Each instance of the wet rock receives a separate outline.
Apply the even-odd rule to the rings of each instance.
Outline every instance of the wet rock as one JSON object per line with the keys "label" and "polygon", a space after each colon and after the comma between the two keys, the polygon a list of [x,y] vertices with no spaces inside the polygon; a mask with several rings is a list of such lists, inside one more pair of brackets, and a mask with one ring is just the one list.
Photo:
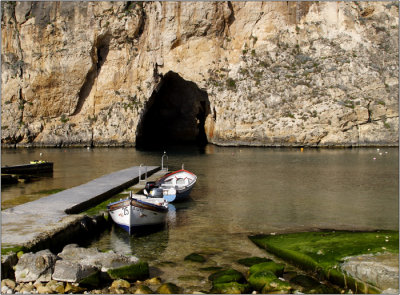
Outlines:
{"label": "wet rock", "polygon": [[18,258],[16,254],[15,253],[11,253],[11,254],[2,255],[1,258],[1,279],[12,278],[16,277],[15,276],[13,267],[17,264],[18,260]]}
{"label": "wet rock", "polygon": [[14,281],[10,279],[3,279],[1,282],[1,287],[6,286],[11,289],[15,289],[16,285],[15,281]]}
{"label": "wet rock", "polygon": [[19,290],[18,292],[21,293],[32,293],[34,290],[35,289],[33,285],[31,284],[24,284]]}
{"label": "wet rock", "polygon": [[269,262],[265,262],[257,264],[254,265],[250,267],[249,273],[251,274],[260,271],[269,271],[273,272],[276,276],[283,276],[284,266],[283,264],[278,264],[272,261]]}
{"label": "wet rock", "polygon": [[269,271],[259,271],[253,273],[249,276],[248,281],[250,283],[251,287],[258,291],[261,291],[265,285],[275,282],[277,280],[279,280],[273,272]]}
{"label": "wet rock", "polygon": [[205,279],[205,277],[197,275],[183,275],[185,276],[180,276],[179,275],[178,280],[185,281],[201,281]]}
{"label": "wet rock", "polygon": [[214,266],[209,266],[211,267],[207,267],[199,268],[200,271],[217,271],[222,270],[222,267]]}
{"label": "wet rock", "polygon": [[291,287],[289,283],[285,281],[283,281],[279,279],[275,279],[264,285],[261,292],[264,294],[269,293],[289,294],[291,290]]}
{"label": "wet rock", "polygon": [[119,280],[114,280],[111,285],[112,288],[123,288],[127,289],[130,288],[130,283],[128,281],[121,279],[117,279]]}
{"label": "wet rock", "polygon": [[43,250],[36,253],[27,253],[22,255],[18,262],[16,266],[15,272],[16,282],[23,282],[38,281],[47,282],[51,280],[51,276],[53,271],[56,260],[56,256],[48,250]]}
{"label": "wet rock", "polygon": [[144,285],[142,285],[138,286],[138,287],[134,293],[135,294],[152,294],[154,293],[149,287]]}
{"label": "wet rock", "polygon": [[86,277],[79,281],[79,284],[83,286],[92,287],[96,287],[99,285],[100,281],[100,273],[101,272],[97,271],[96,272]]}
{"label": "wet rock", "polygon": [[164,283],[157,289],[156,293],[161,294],[177,294],[181,293],[181,291],[179,287],[172,283]]}
{"label": "wet rock", "polygon": [[341,265],[341,269],[348,273],[349,275],[362,281],[371,283],[382,290],[390,288],[399,289],[399,271],[398,267],[399,263],[399,258],[398,254],[392,253],[384,253],[377,255],[362,255],[349,258]]}
{"label": "wet rock", "polygon": [[246,281],[244,275],[238,271],[233,269],[230,269],[226,270],[222,270],[217,272],[210,275],[208,279],[213,282],[213,284],[225,283],[234,282],[243,283]]}
{"label": "wet rock", "polygon": [[65,286],[65,293],[82,293],[87,290],[86,289],[82,287],[77,283],[73,283],[67,282]]}
{"label": "wet rock", "polygon": [[206,261],[206,258],[203,256],[197,253],[192,253],[188,255],[184,258],[185,261],[189,261],[202,263]]}
{"label": "wet rock", "polygon": [[55,265],[54,272],[52,278],[55,280],[67,282],[78,282],[90,276],[98,271],[98,268],[88,265],[83,265],[79,263],[66,260],[58,260]]}
{"label": "wet rock", "polygon": [[49,289],[51,292],[52,293],[61,294],[65,293],[65,289],[64,284],[63,282],[59,282],[54,280],[52,280],[48,282],[45,287]]}
{"label": "wet rock", "polygon": [[211,290],[210,289],[210,293],[215,294],[248,294],[251,290],[250,285],[248,284],[242,284],[235,282],[230,282],[228,283],[222,283],[214,284]]}
{"label": "wet rock", "polygon": [[152,285],[156,285],[161,284],[161,279],[158,277],[153,277],[155,278],[151,278],[145,281],[146,284]]}
{"label": "wet rock", "polygon": [[149,267],[147,262],[137,262],[139,263],[132,264],[125,266],[117,268],[109,269],[106,273],[113,279],[117,279],[138,280],[144,280],[148,278],[149,276]]}
{"label": "wet rock", "polygon": [[250,258],[239,259],[237,262],[240,264],[250,267],[256,264],[262,263],[265,262],[269,262],[273,260],[263,257],[248,257]]}

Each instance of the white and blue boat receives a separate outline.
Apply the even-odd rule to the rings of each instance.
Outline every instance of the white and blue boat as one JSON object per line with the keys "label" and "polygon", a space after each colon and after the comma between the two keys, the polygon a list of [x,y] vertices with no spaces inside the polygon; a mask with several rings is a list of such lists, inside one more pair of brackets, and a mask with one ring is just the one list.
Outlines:
{"label": "white and blue boat", "polygon": [[129,197],[130,198],[120,200],[107,205],[107,208],[111,217],[114,222],[130,234],[139,229],[148,226],[159,225],[166,222],[166,218],[168,210],[168,202],[163,198],[154,198],[141,195],[132,195],[132,192]]}
{"label": "white and blue boat", "polygon": [[166,201],[171,202],[175,202],[183,200],[188,197],[196,182],[197,176],[193,173],[186,170],[183,169],[170,173],[160,178],[156,181],[152,183],[147,183],[145,192],[151,196],[163,197]]}

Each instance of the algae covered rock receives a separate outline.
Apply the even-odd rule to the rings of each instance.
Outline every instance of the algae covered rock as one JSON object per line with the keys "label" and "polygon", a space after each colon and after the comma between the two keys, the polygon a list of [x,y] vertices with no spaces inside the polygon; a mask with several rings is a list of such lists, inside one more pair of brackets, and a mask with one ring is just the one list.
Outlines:
{"label": "algae covered rock", "polygon": [[99,285],[100,281],[100,271],[97,271],[91,274],[92,275],[87,276],[79,281],[78,283],[81,285],[91,287],[96,287]]}
{"label": "algae covered rock", "polygon": [[172,283],[164,283],[157,289],[156,293],[161,294],[177,294],[181,293],[181,291],[179,287]]}
{"label": "algae covered rock", "polygon": [[277,279],[278,279],[274,273],[270,271],[259,271],[254,273],[249,276],[248,281],[252,288],[253,288],[258,291],[262,290],[262,289],[265,285],[270,283]]}
{"label": "algae covered rock", "polygon": [[144,285],[139,285],[134,294],[152,294],[154,293],[148,286]]}
{"label": "algae covered rock", "polygon": [[198,269],[201,271],[217,271],[222,270],[222,267],[216,266],[212,266],[208,267],[204,267]]}
{"label": "algae covered rock", "polygon": [[233,269],[229,269],[225,270],[222,270],[214,273],[210,275],[208,279],[213,282],[213,284],[225,283],[234,282],[243,283],[246,281],[244,275],[238,271]]}
{"label": "algae covered rock", "polygon": [[113,279],[120,279],[133,280],[131,281],[138,280],[144,280],[148,278],[149,278],[149,267],[147,262],[139,262],[137,263],[125,266],[119,268],[109,269],[106,273]]}
{"label": "algae covered rock", "polygon": [[250,293],[251,289],[249,284],[241,284],[237,282],[231,282],[227,283],[221,283],[213,284],[213,286],[211,290],[210,289],[210,293],[215,294],[246,294]]}
{"label": "algae covered rock", "polygon": [[273,260],[263,257],[248,257],[250,258],[245,258],[237,260],[238,263],[249,267],[253,266],[253,265],[265,262],[269,262]]}
{"label": "algae covered rock", "polygon": [[284,265],[282,264],[278,264],[272,261],[268,261],[270,262],[265,262],[257,264],[254,265],[250,267],[249,273],[252,274],[256,272],[263,271],[270,271],[276,275],[277,276],[282,276],[284,271]]}
{"label": "algae covered rock", "polygon": [[184,261],[189,261],[202,263],[206,261],[205,257],[197,253],[192,253],[188,255],[184,258]]}
{"label": "algae covered rock", "polygon": [[287,282],[281,280],[277,278],[265,284],[263,288],[262,289],[261,293],[265,294],[268,293],[275,293],[286,294],[290,293],[291,289],[291,285]]}

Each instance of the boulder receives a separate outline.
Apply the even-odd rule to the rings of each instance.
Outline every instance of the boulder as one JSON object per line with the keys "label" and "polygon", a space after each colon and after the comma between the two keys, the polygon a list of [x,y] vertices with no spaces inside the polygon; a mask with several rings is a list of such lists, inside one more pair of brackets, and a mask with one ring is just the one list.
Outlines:
{"label": "boulder", "polygon": [[249,271],[250,275],[256,272],[261,271],[269,271],[273,272],[276,276],[283,276],[284,266],[283,264],[278,264],[272,261],[268,261],[270,262],[265,262],[253,265],[254,266],[251,266]]}
{"label": "boulder", "polygon": [[62,252],[57,255],[64,260],[67,260],[71,262],[75,262],[84,265],[96,266],[104,272],[105,272],[109,269],[118,268],[136,263],[140,260],[137,257],[118,254],[112,251],[106,252],[99,252],[97,248],[87,248],[79,247],[75,244],[72,244],[65,246]]}
{"label": "boulder", "polygon": [[213,286],[215,284],[224,283],[235,282],[242,283],[246,281],[244,275],[238,271],[233,269],[228,269],[226,270],[222,270],[214,273],[210,275],[208,279],[213,282]]}
{"label": "boulder", "polygon": [[51,276],[53,271],[56,260],[56,256],[48,250],[43,250],[36,253],[26,253],[22,255],[18,262],[16,266],[15,272],[16,282],[25,282],[36,281],[47,282],[51,280]]}
{"label": "boulder", "polygon": [[67,260],[58,260],[55,265],[54,272],[52,276],[53,279],[58,281],[71,282],[75,283],[81,281],[97,272],[98,272],[98,268],[88,265],[83,265],[76,262],[72,262]]}
{"label": "boulder", "polygon": [[17,255],[16,253],[9,253],[11,254],[1,255],[1,279],[12,278],[16,277],[15,276],[13,267],[17,264],[18,260]]}
{"label": "boulder", "polygon": [[240,264],[250,267],[256,264],[262,263],[265,262],[269,262],[273,260],[263,257],[248,257],[250,258],[239,259],[237,262]]}

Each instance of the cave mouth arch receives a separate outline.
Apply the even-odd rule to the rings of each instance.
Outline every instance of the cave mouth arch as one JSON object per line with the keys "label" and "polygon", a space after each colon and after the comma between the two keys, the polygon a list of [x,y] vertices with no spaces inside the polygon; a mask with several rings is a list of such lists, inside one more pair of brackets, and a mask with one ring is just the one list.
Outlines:
{"label": "cave mouth arch", "polygon": [[207,92],[198,88],[194,82],[187,81],[174,72],[170,71],[162,77],[160,83],[150,98],[145,107],[144,112],[138,126],[136,137],[136,147],[141,148],[150,148],[155,149],[160,148],[164,149],[169,146],[178,145],[194,145],[203,146],[207,144],[207,137],[205,131],[205,121],[210,112],[210,105]]}

